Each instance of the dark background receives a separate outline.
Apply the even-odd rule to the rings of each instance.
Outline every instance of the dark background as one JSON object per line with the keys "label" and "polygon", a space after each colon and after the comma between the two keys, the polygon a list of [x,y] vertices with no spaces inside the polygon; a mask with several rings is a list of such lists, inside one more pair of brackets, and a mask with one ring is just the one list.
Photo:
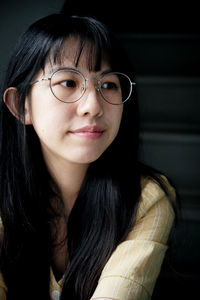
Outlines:
{"label": "dark background", "polygon": [[166,1],[155,2],[135,1],[84,1],[80,3],[75,1],[49,0],[21,1],[1,0],[0,9],[0,77],[3,76],[9,55],[20,33],[25,30],[28,25],[37,19],[47,14],[57,12],[63,9],[65,13],[79,15],[88,15],[96,17],[108,25],[117,35],[131,60],[133,73],[133,77],[137,83],[137,93],[140,109],[141,126],[140,139],[140,159],[165,173],[174,183],[180,195],[182,207],[182,217],[179,221],[172,241],[173,245],[166,258],[154,292],[153,299],[191,299],[198,298],[198,284],[200,284],[200,147],[200,39],[199,10],[195,2],[182,3]]}

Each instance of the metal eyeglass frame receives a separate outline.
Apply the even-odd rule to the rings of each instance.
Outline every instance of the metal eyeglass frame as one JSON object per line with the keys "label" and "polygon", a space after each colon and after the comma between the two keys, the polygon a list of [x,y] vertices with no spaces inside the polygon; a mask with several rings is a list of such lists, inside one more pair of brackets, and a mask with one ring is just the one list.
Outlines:
{"label": "metal eyeglass frame", "polygon": [[[50,77],[44,77],[40,79],[30,82],[30,85],[32,85],[39,82],[49,80],[50,82],[50,88],[53,95],[60,101],[66,103],[74,103],[80,100],[84,94],[86,90],[86,82],[90,80],[96,80],[98,84],[99,85],[95,87],[98,92],[100,92],[101,95],[104,100],[108,103],[112,105],[121,105],[125,103],[130,97],[132,93],[132,86],[137,84],[135,83],[137,82],[132,82],[128,75],[125,74],[120,72],[109,72],[104,74],[98,79],[95,77],[87,78],[79,71],[74,69],[68,68],[60,68],[53,72]],[[74,101],[71,101],[67,102],[59,98],[54,94],[51,83],[52,78],[55,74],[56,73],[60,71],[66,71],[73,72],[81,76],[82,77],[84,81],[84,86],[80,89],[82,89],[82,93],[80,97]],[[103,94],[103,93],[101,90],[101,79],[105,76],[109,75],[107,74],[117,74],[125,76],[129,81],[130,85],[130,90],[129,94],[125,100],[123,102],[119,103],[113,103],[107,100]]]}

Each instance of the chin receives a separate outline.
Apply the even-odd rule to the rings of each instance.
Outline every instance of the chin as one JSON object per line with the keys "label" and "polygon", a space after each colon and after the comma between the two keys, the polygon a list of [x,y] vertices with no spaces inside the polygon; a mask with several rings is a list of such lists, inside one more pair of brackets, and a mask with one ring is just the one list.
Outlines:
{"label": "chin", "polygon": [[82,164],[89,164],[97,160],[102,154],[102,153],[103,152],[99,153],[93,154],[95,153],[90,154],[86,153],[88,154],[84,154],[80,156],[75,159],[74,158],[74,162]]}

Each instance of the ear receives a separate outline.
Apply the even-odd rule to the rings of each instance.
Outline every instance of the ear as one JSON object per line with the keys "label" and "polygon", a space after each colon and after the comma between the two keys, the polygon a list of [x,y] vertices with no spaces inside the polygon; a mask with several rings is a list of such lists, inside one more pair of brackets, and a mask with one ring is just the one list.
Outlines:
{"label": "ear", "polygon": [[[22,122],[23,122],[23,119],[19,112],[19,108],[18,106],[19,102],[18,93],[17,89],[13,87],[9,87],[11,88],[6,89],[3,96],[4,102],[10,111],[16,118]],[[30,111],[30,107],[28,107],[28,102],[26,98],[25,103],[25,125],[29,125],[32,124]]]}

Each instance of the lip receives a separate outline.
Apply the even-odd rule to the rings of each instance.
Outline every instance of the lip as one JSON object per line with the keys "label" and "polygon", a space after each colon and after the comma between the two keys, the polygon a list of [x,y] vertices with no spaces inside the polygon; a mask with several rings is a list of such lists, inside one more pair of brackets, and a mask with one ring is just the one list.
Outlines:
{"label": "lip", "polygon": [[72,131],[70,131],[70,133],[76,136],[89,139],[96,139],[100,138],[103,134],[105,130],[100,127],[96,125],[90,126],[92,125],[87,125],[89,126],[85,126]]}

